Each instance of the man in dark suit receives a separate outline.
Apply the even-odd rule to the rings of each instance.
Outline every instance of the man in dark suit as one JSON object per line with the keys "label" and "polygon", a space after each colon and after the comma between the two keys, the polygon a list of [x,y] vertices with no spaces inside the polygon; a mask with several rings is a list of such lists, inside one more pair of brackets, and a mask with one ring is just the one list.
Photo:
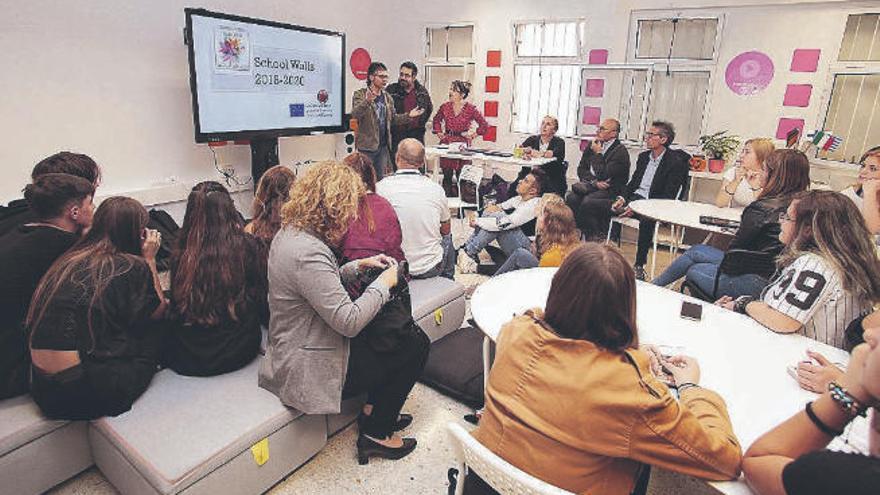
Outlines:
{"label": "man in dark suit", "polygon": [[[669,148],[675,137],[674,127],[669,123],[662,121],[654,121],[645,135],[645,143],[648,150],[643,152],[638,156],[635,170],[628,184],[613,202],[608,199],[604,205],[597,205],[591,213],[608,219],[611,215],[628,216],[635,216],[628,203],[640,199],[675,199],[684,195],[688,176],[690,155],[681,150],[674,150]],[[636,276],[639,280],[646,280],[645,266],[647,259],[647,254],[653,242],[655,222],[642,216],[639,220],[639,230],[638,245],[634,268]]]}
{"label": "man in dark suit", "polygon": [[608,218],[593,213],[597,207],[607,209],[614,199],[623,192],[629,176],[630,160],[628,151],[620,142],[618,138],[620,127],[619,121],[607,118],[599,127],[596,137],[582,155],[577,171],[580,182],[572,184],[572,189],[566,197],[566,203],[572,209],[579,227],[587,240],[604,236],[607,227]]}

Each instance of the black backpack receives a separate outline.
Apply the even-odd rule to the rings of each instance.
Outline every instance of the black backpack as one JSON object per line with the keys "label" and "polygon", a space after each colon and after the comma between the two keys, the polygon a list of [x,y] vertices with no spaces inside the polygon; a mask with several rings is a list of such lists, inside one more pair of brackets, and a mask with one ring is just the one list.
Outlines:
{"label": "black backpack", "polygon": [[161,235],[161,244],[156,256],[157,268],[160,271],[167,271],[170,267],[170,259],[172,251],[177,242],[178,232],[180,228],[171,216],[164,210],[151,209],[149,212],[149,220],[146,228],[153,229],[159,231]]}

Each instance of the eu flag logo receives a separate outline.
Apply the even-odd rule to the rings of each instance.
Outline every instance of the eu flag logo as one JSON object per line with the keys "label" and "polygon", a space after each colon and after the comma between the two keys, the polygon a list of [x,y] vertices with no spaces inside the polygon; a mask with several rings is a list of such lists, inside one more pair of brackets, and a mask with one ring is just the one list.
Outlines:
{"label": "eu flag logo", "polygon": [[300,104],[289,104],[290,117],[304,117],[304,104],[300,103]]}

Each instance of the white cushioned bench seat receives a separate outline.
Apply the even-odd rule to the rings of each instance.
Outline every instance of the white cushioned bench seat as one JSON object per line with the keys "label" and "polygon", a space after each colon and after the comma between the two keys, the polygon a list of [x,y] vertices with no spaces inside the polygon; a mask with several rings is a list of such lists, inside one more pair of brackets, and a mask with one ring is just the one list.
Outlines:
{"label": "white cushioned bench seat", "polygon": [[[271,487],[318,452],[327,442],[327,418],[323,415],[306,415],[282,405],[276,396],[258,386],[257,377],[261,356],[248,366],[235,372],[208,378],[180,376],[167,369],[158,373],[144,395],[135,402],[132,410],[113,418],[104,418],[91,422],[89,437],[96,464],[112,484],[124,494],[151,494],[202,493],[209,494],[260,493]],[[258,466],[252,447],[263,439],[268,439],[268,461]]]}
{"label": "white cushioned bench seat", "polygon": [[425,332],[433,342],[439,339],[460,327],[464,319],[465,311],[465,288],[462,284],[440,276],[427,279],[414,279],[409,282],[409,288],[411,296],[413,318]]}
{"label": "white cushioned bench seat", "polygon": [[39,494],[72,477],[94,464],[87,438],[87,422],[47,420],[28,394],[17,397],[0,401],[0,481],[0,494]]}

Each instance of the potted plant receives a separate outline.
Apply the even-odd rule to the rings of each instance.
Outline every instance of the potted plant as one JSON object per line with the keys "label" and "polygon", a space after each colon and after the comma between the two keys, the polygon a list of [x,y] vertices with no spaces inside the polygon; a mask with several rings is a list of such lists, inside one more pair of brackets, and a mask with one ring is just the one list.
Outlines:
{"label": "potted plant", "polygon": [[720,173],[724,170],[725,162],[740,146],[740,137],[727,134],[727,131],[720,131],[713,134],[704,135],[699,138],[700,147],[707,154],[709,171],[716,173]]}

